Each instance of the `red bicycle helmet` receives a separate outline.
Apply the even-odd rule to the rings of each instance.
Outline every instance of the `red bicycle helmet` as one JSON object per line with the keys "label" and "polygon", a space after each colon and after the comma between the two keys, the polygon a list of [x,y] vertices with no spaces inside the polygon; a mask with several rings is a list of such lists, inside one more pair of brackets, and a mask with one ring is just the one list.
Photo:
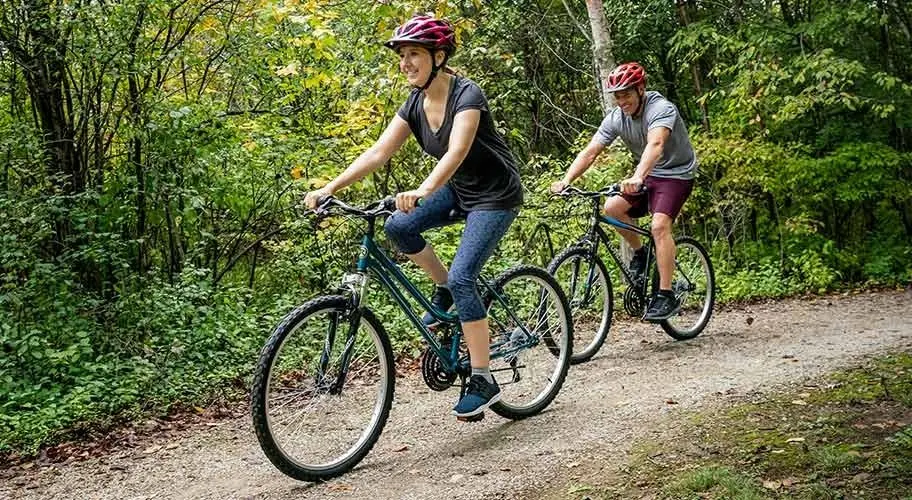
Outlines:
{"label": "red bicycle helmet", "polygon": [[410,43],[422,45],[432,50],[443,50],[449,55],[455,50],[456,46],[455,32],[451,24],[445,20],[426,15],[416,15],[394,30],[393,38],[383,43],[387,47],[394,50],[401,44]]}
{"label": "red bicycle helmet", "polygon": [[614,92],[624,90],[635,87],[641,84],[645,86],[646,80],[646,74],[644,69],[638,62],[630,62],[618,66],[610,73],[607,79],[608,87],[605,91]]}

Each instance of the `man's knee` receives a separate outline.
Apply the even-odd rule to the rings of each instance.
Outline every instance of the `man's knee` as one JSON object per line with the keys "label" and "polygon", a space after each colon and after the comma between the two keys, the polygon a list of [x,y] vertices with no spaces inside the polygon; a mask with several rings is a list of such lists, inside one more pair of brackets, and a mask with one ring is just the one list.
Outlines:
{"label": "man's knee", "polygon": [[618,197],[614,198],[610,198],[603,207],[603,213],[608,216],[618,218],[626,216],[630,208],[630,206],[623,198]]}
{"label": "man's knee", "polygon": [[666,214],[660,213],[655,213],[651,223],[651,232],[654,238],[664,237],[670,235],[672,231],[672,218]]}

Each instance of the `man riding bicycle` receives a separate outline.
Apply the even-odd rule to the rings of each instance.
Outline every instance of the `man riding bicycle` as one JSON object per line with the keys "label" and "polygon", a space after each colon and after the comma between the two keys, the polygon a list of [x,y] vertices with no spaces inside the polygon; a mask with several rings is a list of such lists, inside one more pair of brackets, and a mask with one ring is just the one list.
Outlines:
{"label": "man riding bicycle", "polygon": [[[552,183],[551,192],[561,192],[588,169],[603,150],[619,137],[633,154],[636,165],[635,174],[621,182],[622,196],[608,197],[603,208],[605,214],[628,224],[633,224],[633,220],[648,213],[652,214],[651,232],[655,240],[657,262],[659,273],[659,291],[653,298],[643,319],[652,322],[660,322],[674,315],[681,305],[671,289],[676,249],[672,233],[673,222],[692,190],[698,162],[685,125],[676,106],[656,91],[645,91],[646,73],[640,64],[633,62],[617,66],[608,77],[608,91],[614,94],[618,107],[609,112],[588,145],[578,154],[562,180]],[[615,228],[635,252],[630,264],[631,273],[640,280],[645,276],[647,264],[647,252],[637,234],[627,230]]]}

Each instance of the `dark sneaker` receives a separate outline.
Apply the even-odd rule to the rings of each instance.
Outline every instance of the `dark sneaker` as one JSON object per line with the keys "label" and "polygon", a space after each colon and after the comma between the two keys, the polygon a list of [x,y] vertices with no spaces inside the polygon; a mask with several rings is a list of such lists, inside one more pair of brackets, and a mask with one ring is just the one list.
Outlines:
{"label": "dark sneaker", "polygon": [[680,303],[673,293],[666,291],[660,291],[653,299],[646,313],[643,317],[643,320],[651,322],[660,322],[669,318],[675,315],[680,307]]}
{"label": "dark sneaker", "polygon": [[[449,289],[438,285],[431,299],[431,304],[440,310],[446,312],[451,308],[454,302],[452,295]],[[438,325],[440,323],[430,312],[426,312],[423,317],[422,321],[426,326],[431,327]]]}
{"label": "dark sneaker", "polygon": [[645,249],[641,248],[640,250],[635,252],[629,266],[630,273],[635,282],[640,282],[645,276],[647,265],[647,255]]}
{"label": "dark sneaker", "polygon": [[453,414],[460,418],[471,417],[481,413],[490,406],[500,400],[501,396],[501,391],[496,381],[489,383],[482,375],[472,375],[468,380],[466,389],[462,397],[453,409]]}

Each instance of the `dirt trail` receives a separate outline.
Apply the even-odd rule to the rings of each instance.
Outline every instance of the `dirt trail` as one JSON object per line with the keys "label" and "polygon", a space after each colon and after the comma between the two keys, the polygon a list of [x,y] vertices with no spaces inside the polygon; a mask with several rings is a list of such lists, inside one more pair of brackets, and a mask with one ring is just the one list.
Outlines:
{"label": "dirt trail", "polygon": [[[766,390],[859,363],[864,356],[912,349],[912,292],[893,291],[778,302],[718,311],[703,336],[687,342],[675,342],[649,324],[616,323],[611,340],[591,362],[572,368],[558,400],[542,415],[519,422],[508,422],[491,413],[483,423],[461,424],[448,414],[457,392],[436,393],[426,389],[418,376],[398,380],[395,401],[389,422],[376,447],[355,471],[326,484],[313,485],[290,480],[272,467],[260,450],[248,418],[227,421],[211,429],[189,433],[170,441],[151,441],[146,445],[83,462],[51,467],[0,484],[0,498],[106,498],[129,499],[176,498],[329,498],[525,498],[547,485],[573,477],[575,468],[583,461],[622,459],[631,441],[638,436],[660,435],[681,411],[724,404],[752,392]],[[160,451],[146,455],[142,450],[160,445]]]}

